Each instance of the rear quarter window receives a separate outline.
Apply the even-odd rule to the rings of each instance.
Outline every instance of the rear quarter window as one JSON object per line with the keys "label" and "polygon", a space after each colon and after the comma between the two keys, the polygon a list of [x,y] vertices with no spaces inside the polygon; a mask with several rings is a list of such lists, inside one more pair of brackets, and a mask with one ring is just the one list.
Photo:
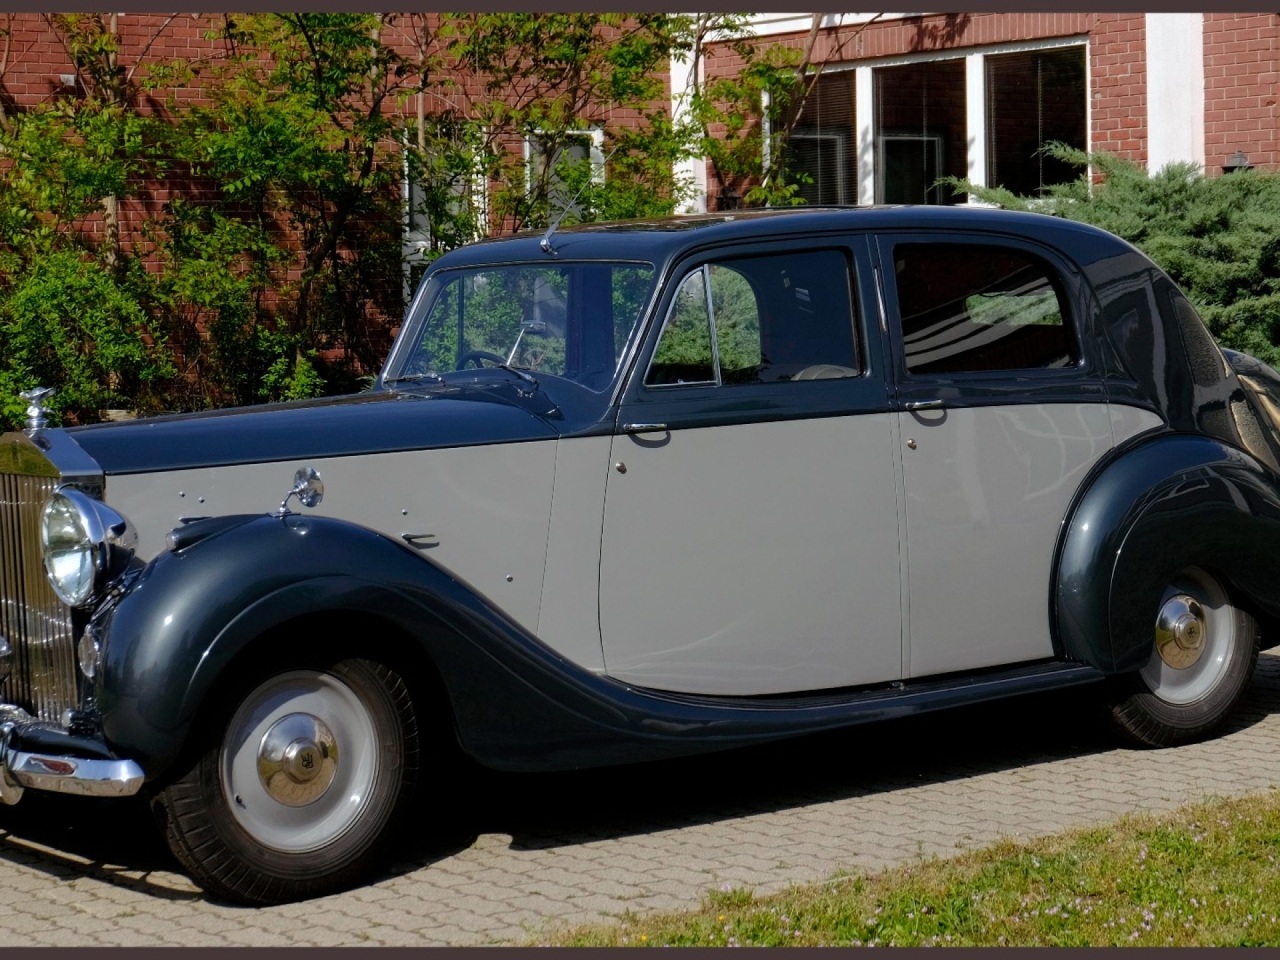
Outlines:
{"label": "rear quarter window", "polygon": [[1052,369],[1076,366],[1080,358],[1067,301],[1060,278],[1050,264],[1021,250],[995,245],[948,243],[904,243],[894,247],[894,266],[905,360],[909,374],[921,375],[1008,370]]}

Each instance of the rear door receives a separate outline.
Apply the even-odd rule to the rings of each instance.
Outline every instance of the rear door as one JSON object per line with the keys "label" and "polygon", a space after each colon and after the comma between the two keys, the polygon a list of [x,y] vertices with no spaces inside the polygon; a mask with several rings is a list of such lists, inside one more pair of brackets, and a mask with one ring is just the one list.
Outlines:
{"label": "rear door", "polygon": [[1071,266],[1042,248],[1010,238],[896,234],[880,236],[878,243],[900,410],[898,455],[903,465],[907,604],[904,650],[907,676],[918,677],[1053,657],[1050,623],[1050,592],[1055,544],[1070,502],[1091,466],[1112,447],[1112,434],[1102,377],[1081,347],[1082,282]]}
{"label": "rear door", "polygon": [[859,301],[857,278],[871,273],[864,239],[858,248],[828,241],[750,247],[686,262],[678,271],[660,308],[666,324],[642,356],[621,407],[606,492],[600,580],[601,630],[607,673],[637,685],[692,693],[750,695],[823,689],[897,679],[901,674],[901,617],[896,464],[879,326],[862,322],[875,308]]}

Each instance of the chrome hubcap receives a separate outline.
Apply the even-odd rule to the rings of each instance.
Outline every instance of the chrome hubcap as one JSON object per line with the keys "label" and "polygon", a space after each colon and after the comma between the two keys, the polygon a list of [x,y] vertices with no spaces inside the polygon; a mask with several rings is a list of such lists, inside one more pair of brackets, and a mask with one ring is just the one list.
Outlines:
{"label": "chrome hubcap", "polygon": [[225,802],[234,820],[250,837],[265,847],[293,855],[318,850],[336,841],[360,821],[379,778],[381,751],[372,713],[354,689],[336,675],[322,671],[300,670],[279,674],[250,692],[229,721],[220,753],[220,772]]}
{"label": "chrome hubcap", "polygon": [[1157,619],[1155,637],[1156,648],[1161,659],[1173,669],[1186,669],[1198,661],[1204,649],[1207,630],[1204,607],[1196,600],[1186,594],[1177,594],[1164,602]]}
{"label": "chrome hubcap", "polygon": [[272,725],[263,737],[258,750],[258,776],[267,792],[274,800],[292,807],[307,806],[322,797],[332,783],[337,772],[339,755],[337,741],[329,727],[318,717],[304,713],[293,713],[281,718]]}
{"label": "chrome hubcap", "polygon": [[1225,588],[1214,575],[1198,567],[1189,567],[1180,573],[1166,589],[1157,611],[1153,647],[1148,661],[1140,673],[1148,689],[1159,699],[1172,704],[1191,704],[1211,694],[1220,684],[1228,669],[1237,640],[1234,611]]}

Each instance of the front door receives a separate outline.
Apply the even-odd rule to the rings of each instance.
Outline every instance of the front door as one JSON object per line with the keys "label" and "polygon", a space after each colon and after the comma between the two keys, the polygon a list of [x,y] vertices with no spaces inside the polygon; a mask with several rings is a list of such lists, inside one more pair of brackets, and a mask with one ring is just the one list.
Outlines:
{"label": "front door", "polygon": [[607,485],[601,561],[600,618],[606,669],[611,676],[640,686],[703,694],[750,695],[825,689],[897,679],[901,674],[901,604],[893,433],[878,332],[871,352],[855,306],[855,256],[869,272],[868,254],[833,245],[778,251],[772,248],[687,265],[663,308],[666,321],[655,351],[642,357],[620,412]]}
{"label": "front door", "polygon": [[904,656],[907,676],[918,677],[1053,657],[1050,600],[1053,557],[1060,529],[1073,496],[1092,465],[1111,448],[1112,434],[1102,382],[1080,350],[1078,281],[1067,266],[1015,241],[940,241],[935,237],[884,236],[879,244],[898,380],[899,453],[903,465],[908,614]]}

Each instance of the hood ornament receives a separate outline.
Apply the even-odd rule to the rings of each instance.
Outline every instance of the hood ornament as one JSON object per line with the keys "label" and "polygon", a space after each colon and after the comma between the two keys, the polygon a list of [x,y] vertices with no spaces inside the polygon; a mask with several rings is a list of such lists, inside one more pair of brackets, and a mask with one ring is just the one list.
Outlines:
{"label": "hood ornament", "polygon": [[32,389],[20,392],[19,396],[28,402],[29,406],[26,411],[27,419],[24,425],[24,431],[30,435],[47,428],[48,422],[45,404],[56,392],[55,388],[38,386]]}
{"label": "hood ornament", "polygon": [[313,467],[307,466],[298,469],[295,474],[293,485],[273,516],[284,517],[292,514],[287,505],[291,498],[296,497],[301,505],[310,508],[314,508],[322,501],[324,494],[324,485],[319,473]]}

